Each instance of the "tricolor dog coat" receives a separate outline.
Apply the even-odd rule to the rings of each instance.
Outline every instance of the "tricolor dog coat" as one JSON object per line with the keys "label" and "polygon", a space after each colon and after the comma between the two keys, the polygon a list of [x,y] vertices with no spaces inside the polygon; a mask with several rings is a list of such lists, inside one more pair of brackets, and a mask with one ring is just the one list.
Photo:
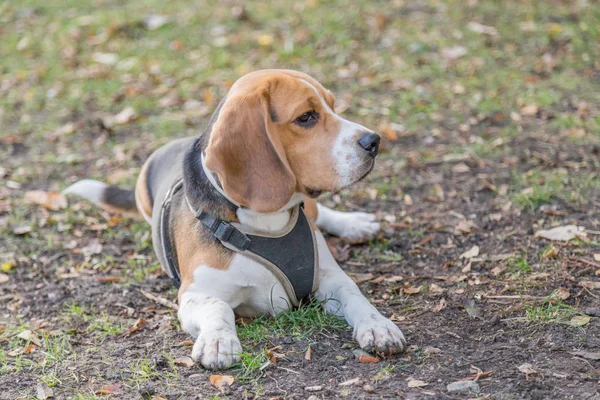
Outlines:
{"label": "tricolor dog coat", "polygon": [[166,273],[179,284],[179,318],[183,329],[195,338],[191,357],[207,368],[227,368],[240,359],[241,347],[236,331],[235,317],[253,317],[265,314],[274,315],[290,309],[310,295],[322,302],[327,311],[344,317],[353,328],[355,338],[364,350],[388,354],[401,352],[407,343],[400,329],[376,310],[339,266],[329,251],[321,230],[354,241],[362,241],[374,237],[381,227],[372,214],[334,211],[315,202],[314,197],[324,192],[336,192],[364,178],[373,168],[379,145],[379,136],[363,126],[345,119],[334,113],[334,96],[311,76],[290,70],[263,70],[248,74],[238,80],[217,108],[204,131],[197,137],[174,140],[155,151],[142,167],[135,191],[123,189],[92,180],[79,181],[64,191],[82,196],[109,209],[126,212],[138,211],[152,227],[154,249]]}

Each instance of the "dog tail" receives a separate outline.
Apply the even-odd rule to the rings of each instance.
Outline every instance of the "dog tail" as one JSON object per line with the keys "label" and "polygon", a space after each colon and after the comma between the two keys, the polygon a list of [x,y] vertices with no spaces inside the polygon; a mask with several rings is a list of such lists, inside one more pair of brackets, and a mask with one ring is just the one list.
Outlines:
{"label": "dog tail", "polygon": [[70,186],[61,193],[66,194],[73,194],[78,195],[109,211],[124,214],[133,214],[138,215],[134,190],[126,189],[95,180],[85,179],[77,182]]}

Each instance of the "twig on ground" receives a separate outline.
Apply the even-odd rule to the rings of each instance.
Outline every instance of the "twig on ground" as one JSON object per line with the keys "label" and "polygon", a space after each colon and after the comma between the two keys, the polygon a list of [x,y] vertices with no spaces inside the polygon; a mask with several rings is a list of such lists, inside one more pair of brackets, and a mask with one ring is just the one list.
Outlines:
{"label": "twig on ground", "polygon": [[545,299],[549,296],[543,296],[521,295],[483,295],[483,297],[490,299],[515,299],[534,300],[538,300]]}
{"label": "twig on ground", "polygon": [[151,300],[168,308],[170,308],[176,311],[178,311],[178,305],[168,300],[145,291],[141,289],[137,290],[147,298]]}

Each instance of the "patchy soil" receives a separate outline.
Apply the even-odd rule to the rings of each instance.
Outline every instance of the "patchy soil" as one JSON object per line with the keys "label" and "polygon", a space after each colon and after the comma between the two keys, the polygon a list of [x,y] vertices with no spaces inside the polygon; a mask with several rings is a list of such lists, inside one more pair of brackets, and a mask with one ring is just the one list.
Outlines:
{"label": "patchy soil", "polygon": [[[76,0],[65,2],[6,2],[0,5],[0,306],[0,398],[155,399],[230,398],[391,398],[600,399],[600,113],[599,8],[580,2],[520,2],[474,1],[452,3],[436,1],[316,2],[223,2],[207,5],[203,2],[105,1],[97,9]],[[317,77],[337,95],[337,107],[347,116],[383,133],[382,153],[374,173],[353,189],[319,199],[331,207],[377,213],[385,227],[379,238],[365,245],[351,245],[329,237],[332,252],[379,309],[403,328],[410,345],[406,354],[374,363],[359,363],[351,333],[340,320],[324,315],[317,305],[274,319],[239,323],[244,348],[243,362],[228,372],[235,383],[220,390],[210,383],[211,372],[187,364],[191,339],[180,331],[172,304],[177,294],[154,259],[148,227],[141,221],[108,214],[72,197],[66,209],[59,203],[31,204],[29,191],[57,192],[85,176],[131,187],[144,160],[163,142],[199,132],[233,80],[248,70],[275,67],[297,68]],[[538,230],[567,225],[583,226],[586,233],[567,242],[552,242],[534,235]],[[480,393],[448,393],[447,384],[464,379],[477,381]]]}

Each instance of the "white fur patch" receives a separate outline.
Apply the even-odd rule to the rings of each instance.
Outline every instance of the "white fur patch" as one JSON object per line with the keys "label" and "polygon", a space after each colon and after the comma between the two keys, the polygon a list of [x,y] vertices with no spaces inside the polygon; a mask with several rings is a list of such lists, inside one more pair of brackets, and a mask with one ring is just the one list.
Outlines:
{"label": "white fur patch", "polygon": [[[356,137],[359,130],[353,125],[357,125],[345,120],[340,124],[340,131],[332,147],[332,155],[335,160],[335,169],[338,175],[338,180],[337,187],[342,188],[350,185],[357,179],[356,172],[365,159],[361,155],[362,150],[358,147],[357,143],[358,139]],[[365,128],[362,132],[366,132]]]}
{"label": "white fur patch", "polygon": [[317,232],[317,241],[319,253],[319,287],[314,297],[325,302],[325,306],[328,312],[343,316],[354,329],[354,337],[362,348],[368,351],[375,351],[388,354],[394,354],[402,351],[406,345],[406,341],[402,332],[395,324],[381,315],[375,308],[362,294],[357,286],[339,266],[329,251],[323,235]]}
{"label": "white fur patch", "polygon": [[197,339],[192,352],[192,358],[200,362],[205,367],[211,369],[225,369],[238,360],[241,347],[235,329],[234,311],[240,317],[253,317],[266,314],[273,315],[289,309],[291,303],[280,281],[264,266],[241,254],[235,254],[227,270],[218,270],[201,264],[194,270],[194,281],[182,296],[178,315],[183,329]]}
{"label": "white fur patch", "polygon": [[357,242],[363,242],[371,239],[380,231],[381,227],[380,223],[376,222],[376,216],[372,214],[360,212],[342,212],[331,209],[320,204],[317,204],[318,214],[316,224],[318,227],[331,234]]}
{"label": "white fur patch", "polygon": [[290,209],[305,199],[305,194],[296,192],[291,198],[286,205],[276,212],[272,213],[259,213],[246,208],[240,208],[235,212],[241,224],[250,226],[257,230],[269,232],[270,231],[278,231],[284,228],[290,220]]}
{"label": "white fur patch", "polygon": [[61,194],[73,194],[78,195],[96,204],[101,204],[103,198],[104,192],[109,185],[105,183],[95,180],[89,179],[85,179],[77,182],[65,189]]}

